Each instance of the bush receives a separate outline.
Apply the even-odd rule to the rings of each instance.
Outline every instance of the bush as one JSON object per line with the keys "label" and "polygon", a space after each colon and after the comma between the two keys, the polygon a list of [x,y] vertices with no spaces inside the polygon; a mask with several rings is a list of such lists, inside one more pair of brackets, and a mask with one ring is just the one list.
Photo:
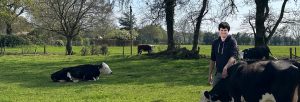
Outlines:
{"label": "bush", "polygon": [[87,38],[83,40],[83,45],[86,46],[90,46],[90,40],[91,39]]}
{"label": "bush", "polygon": [[30,43],[23,38],[15,35],[0,35],[0,46],[2,47],[6,46],[7,47],[13,47],[21,45],[27,45]]}
{"label": "bush", "polygon": [[108,53],[108,46],[106,45],[102,45],[100,49],[102,55],[107,55]]}
{"label": "bush", "polygon": [[89,52],[87,47],[84,46],[81,50],[81,56],[86,56],[90,53],[87,52]]}
{"label": "bush", "polygon": [[61,40],[56,40],[54,44],[56,46],[64,46],[65,45],[63,41]]}
{"label": "bush", "polygon": [[96,55],[100,54],[101,50],[100,52],[99,47],[95,46],[91,46],[91,50],[90,51],[91,55]]}

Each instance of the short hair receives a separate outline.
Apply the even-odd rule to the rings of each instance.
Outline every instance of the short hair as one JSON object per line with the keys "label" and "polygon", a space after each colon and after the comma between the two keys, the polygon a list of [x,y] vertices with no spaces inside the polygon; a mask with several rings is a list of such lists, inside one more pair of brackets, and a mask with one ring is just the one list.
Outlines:
{"label": "short hair", "polygon": [[227,28],[229,32],[230,30],[230,25],[226,22],[221,22],[218,27],[218,30],[220,30],[220,28],[224,28],[223,29]]}

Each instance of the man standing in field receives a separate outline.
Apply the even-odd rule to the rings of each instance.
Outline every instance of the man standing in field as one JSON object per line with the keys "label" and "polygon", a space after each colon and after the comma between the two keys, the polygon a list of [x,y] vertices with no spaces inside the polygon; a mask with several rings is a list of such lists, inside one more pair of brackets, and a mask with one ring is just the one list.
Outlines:
{"label": "man standing in field", "polygon": [[[238,48],[236,40],[230,35],[228,34],[230,30],[230,27],[228,23],[226,22],[221,22],[218,27],[219,33],[219,35],[218,39],[214,40],[212,44],[211,57],[209,72],[209,76],[208,80],[209,84],[216,85],[222,78],[226,78],[227,76],[227,70],[235,61],[237,57],[238,53]],[[216,66],[216,72],[214,78],[213,77],[213,71]]]}

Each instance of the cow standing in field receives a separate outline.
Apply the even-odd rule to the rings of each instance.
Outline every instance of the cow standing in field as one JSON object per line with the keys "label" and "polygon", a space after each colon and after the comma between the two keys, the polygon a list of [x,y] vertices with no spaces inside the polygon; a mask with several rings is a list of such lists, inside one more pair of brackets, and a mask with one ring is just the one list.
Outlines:
{"label": "cow standing in field", "polygon": [[298,96],[298,90],[300,79],[300,65],[297,61],[283,60],[275,60],[273,61],[257,61],[250,64],[246,62],[240,62],[228,68],[228,74],[229,76],[222,80],[214,86],[212,90],[208,92],[207,90],[204,94],[204,96],[211,101],[216,101],[218,100],[222,102],[227,102],[232,101],[237,102],[241,102],[241,97],[243,97],[246,102],[259,102],[264,94],[269,94],[274,98],[276,102],[295,102],[299,101]]}
{"label": "cow standing in field", "polygon": [[153,50],[154,45],[146,44],[140,44],[139,46],[138,44],[138,48],[137,51],[138,49],[138,54],[142,54],[142,51],[147,51],[149,55]]}
{"label": "cow standing in field", "polygon": [[51,73],[51,78],[53,81],[54,82],[77,82],[81,80],[84,81],[94,80],[95,81],[99,79],[100,74],[112,74],[112,72],[108,65],[106,63],[102,62],[102,64],[98,65],[92,65],[88,64],[76,66],[72,67],[64,68],[52,74]]}

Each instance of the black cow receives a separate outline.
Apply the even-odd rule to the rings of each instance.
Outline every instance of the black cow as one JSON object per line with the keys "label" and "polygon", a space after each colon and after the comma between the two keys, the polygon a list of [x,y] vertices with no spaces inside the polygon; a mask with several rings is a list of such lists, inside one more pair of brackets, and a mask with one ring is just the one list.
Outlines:
{"label": "black cow", "polygon": [[142,51],[147,51],[149,55],[153,50],[153,47],[155,46],[148,44],[141,44],[139,45],[138,46],[138,54],[142,54]]}
{"label": "black cow", "polygon": [[241,52],[243,52],[243,59],[257,60],[266,59],[270,59],[270,52],[271,54],[269,47],[265,46],[260,46],[256,47],[247,49],[245,49]]}
{"label": "black cow", "polygon": [[246,62],[239,62],[235,64],[228,69],[228,78],[223,79],[214,86],[211,91],[205,91],[204,96],[212,101],[220,100],[222,102],[228,102],[234,99],[234,102],[241,102],[241,95],[246,102],[257,102],[261,99],[263,94],[268,93],[272,94],[277,102],[293,102],[300,99],[293,99],[298,97],[293,96],[295,95],[298,96],[298,92],[297,88],[299,84],[300,80],[300,73],[299,69],[300,65],[297,61],[279,60],[275,61],[259,61],[249,64]]}
{"label": "black cow", "polygon": [[65,81],[69,82],[73,81],[74,82],[78,82],[80,80],[86,81],[90,80],[94,80],[95,81],[99,79],[99,77],[100,73],[107,74],[112,74],[112,72],[109,67],[106,63],[103,63],[99,65],[91,65],[89,64],[76,66],[72,67],[64,68],[52,74],[51,75],[51,79],[55,82],[65,82]]}

